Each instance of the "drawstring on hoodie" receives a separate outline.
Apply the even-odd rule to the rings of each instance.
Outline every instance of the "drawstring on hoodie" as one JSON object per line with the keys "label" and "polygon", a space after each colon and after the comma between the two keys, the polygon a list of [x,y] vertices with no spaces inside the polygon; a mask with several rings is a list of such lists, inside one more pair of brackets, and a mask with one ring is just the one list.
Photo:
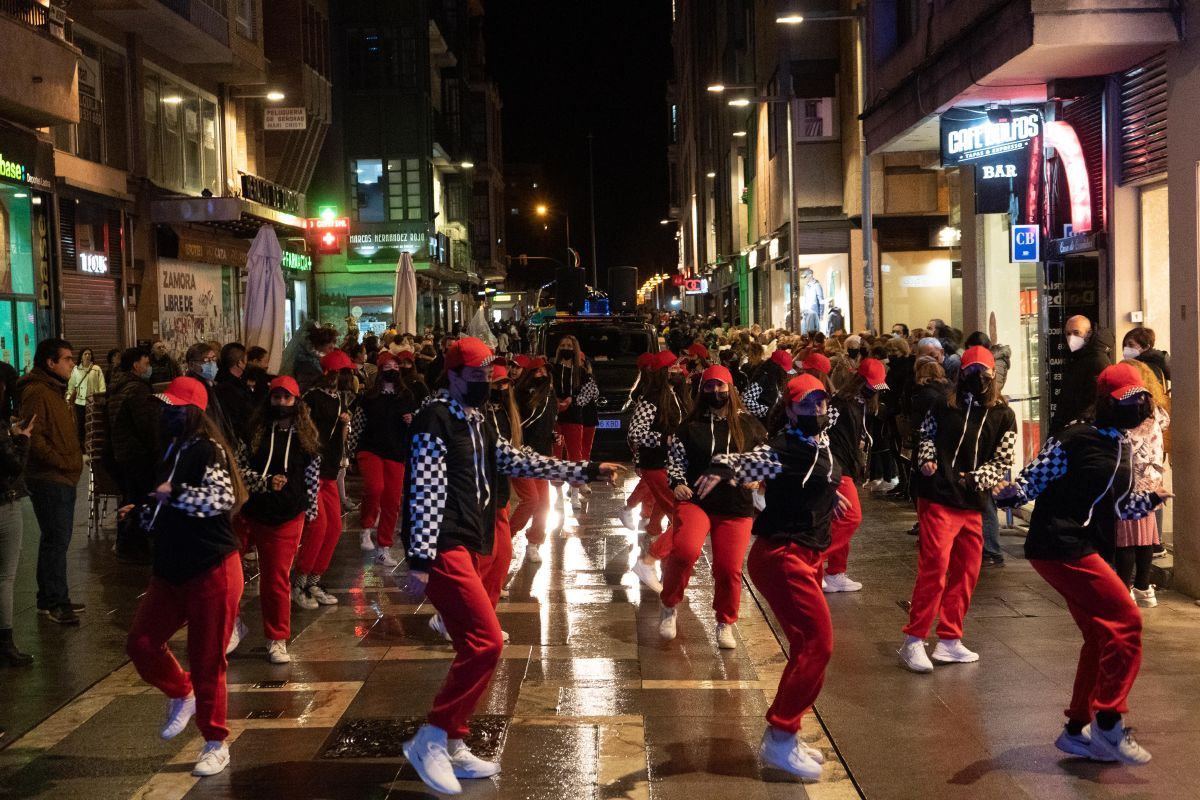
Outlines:
{"label": "drawstring on hoodie", "polygon": [[[285,447],[283,469],[283,474],[287,473],[290,456],[290,451],[294,429],[293,427],[288,427],[288,438]],[[264,468],[265,471],[269,472],[273,456],[276,429],[272,429],[268,451],[266,462]]]}
{"label": "drawstring on hoodie", "polygon": [[[1092,520],[1095,507],[1111,489],[1115,481],[1116,476],[1122,464],[1122,457],[1125,450],[1124,445],[1124,435],[1117,440],[1118,451],[1113,472],[1104,489],[1090,504],[1088,515],[1083,524],[1085,528],[1089,526]],[[1132,448],[1129,449],[1130,482],[1125,492],[1114,501],[1114,510],[1118,519],[1120,518],[1119,503],[1133,490]]]}
{"label": "drawstring on hoodie", "polygon": [[[966,396],[967,408],[962,431],[951,461],[951,470],[956,469],[957,461],[961,446],[969,429],[971,411],[974,406],[974,396],[968,393]],[[984,406],[984,413],[978,427],[974,445],[974,450],[970,470],[975,470],[978,466],[979,449],[982,433],[985,427],[987,418],[990,412],[990,408]]]}
{"label": "drawstring on hoodie", "polygon": [[486,465],[484,460],[485,444],[482,430],[479,424],[482,420],[482,414],[467,418],[467,422],[473,449],[473,460],[475,468],[475,479],[477,499],[481,507],[486,507],[491,499],[491,492],[486,473]]}

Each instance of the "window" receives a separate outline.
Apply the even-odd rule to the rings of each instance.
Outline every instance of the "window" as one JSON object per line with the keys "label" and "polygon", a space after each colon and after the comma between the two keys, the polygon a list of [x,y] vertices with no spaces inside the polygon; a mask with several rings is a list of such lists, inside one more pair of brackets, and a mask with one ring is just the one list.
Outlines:
{"label": "window", "polygon": [[460,181],[454,181],[446,183],[446,214],[449,222],[467,222],[467,213],[468,203],[464,184]]}
{"label": "window", "polygon": [[351,89],[364,90],[393,86],[397,84],[399,77],[395,35],[393,30],[372,27],[370,28],[350,28],[347,32],[348,39],[347,56],[347,81]]}
{"label": "window", "polygon": [[54,126],[53,136],[56,147],[85,159],[122,169],[127,169],[125,55],[82,37],[77,37],[76,43],[82,53],[79,62],[79,123]]}
{"label": "window", "polygon": [[216,98],[202,92],[197,88],[148,67],[143,90],[143,122],[145,133],[148,177],[161,187],[191,194],[199,194],[206,188],[215,195],[222,195],[219,127]]}
{"label": "window", "polygon": [[236,26],[237,33],[243,37],[251,40],[255,40],[255,5],[254,0],[235,0]]}
{"label": "window", "polygon": [[352,178],[355,190],[352,194],[352,206],[356,219],[361,222],[385,222],[386,190],[382,180],[383,164],[382,159],[360,159],[352,162]]}
{"label": "window", "polygon": [[389,217],[393,221],[418,221],[423,219],[423,210],[421,184],[421,160],[414,158],[390,159],[388,165]]}

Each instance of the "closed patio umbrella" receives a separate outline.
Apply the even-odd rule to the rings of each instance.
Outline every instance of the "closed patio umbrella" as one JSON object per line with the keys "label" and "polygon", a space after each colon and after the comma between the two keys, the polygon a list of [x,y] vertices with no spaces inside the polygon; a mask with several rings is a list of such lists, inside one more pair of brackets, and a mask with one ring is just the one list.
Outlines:
{"label": "closed patio umbrella", "polygon": [[396,330],[398,334],[409,333],[416,334],[416,318],[417,292],[415,274],[411,253],[402,252],[397,265],[393,304],[393,313]]}
{"label": "closed patio umbrella", "polygon": [[268,372],[278,375],[283,361],[286,291],[281,265],[282,253],[274,228],[264,224],[259,230],[249,251],[247,266],[247,283],[245,303],[245,328],[243,340],[247,349],[257,345],[269,351]]}

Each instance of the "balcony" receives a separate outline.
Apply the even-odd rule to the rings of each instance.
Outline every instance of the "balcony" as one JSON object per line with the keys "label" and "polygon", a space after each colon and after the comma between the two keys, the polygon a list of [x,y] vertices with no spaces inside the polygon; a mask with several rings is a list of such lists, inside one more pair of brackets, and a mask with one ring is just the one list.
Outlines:
{"label": "balcony", "polygon": [[99,17],[127,31],[135,31],[152,47],[169,54],[180,62],[192,64],[232,63],[233,56],[230,46],[230,26],[225,0],[93,0],[92,6]]}
{"label": "balcony", "polygon": [[31,0],[0,0],[0,40],[5,43],[5,69],[0,71],[0,105],[6,117],[30,127],[40,127],[79,122],[78,72],[78,50],[70,43],[71,22],[60,9],[45,7]]}

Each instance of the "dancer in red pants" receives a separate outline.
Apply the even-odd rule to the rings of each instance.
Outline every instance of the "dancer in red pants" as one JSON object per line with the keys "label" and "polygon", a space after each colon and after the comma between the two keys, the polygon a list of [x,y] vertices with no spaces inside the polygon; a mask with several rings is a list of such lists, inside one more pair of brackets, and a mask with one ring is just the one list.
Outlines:
{"label": "dancer in red pants", "polygon": [[877,393],[886,389],[884,365],[876,359],[864,358],[857,369],[839,388],[831,403],[831,414],[836,421],[832,423],[829,432],[831,450],[843,475],[838,492],[849,501],[850,510],[832,523],[832,546],[825,552],[827,566],[822,581],[822,588],[826,593],[855,592],[862,589],[862,583],[849,578],[847,569],[851,540],[863,520],[858,489],[863,477],[863,467],[869,454],[871,443],[865,419],[878,411]]}
{"label": "dancer in red pants", "polygon": [[[639,479],[617,516],[625,527],[636,532],[642,530],[652,515],[654,507],[653,498],[648,488],[641,479],[641,473],[637,449],[631,448],[634,468]],[[627,406],[634,406],[641,397],[649,380],[649,376],[656,358],[656,354],[647,352],[639,355],[636,362],[638,374],[627,400]],[[640,519],[635,513],[640,505]]]}
{"label": "dancer in red pants", "polygon": [[917,489],[920,530],[918,572],[912,596],[905,641],[897,652],[906,668],[921,674],[934,670],[924,640],[937,617],[938,641],[931,658],[938,663],[966,663],[978,661],[980,657],[962,643],[963,624],[979,574],[982,558],[982,514],[988,493],[1005,477],[1012,465],[1016,439],[1015,415],[1002,399],[994,378],[995,361],[989,349],[977,345],[964,352],[956,391],[929,412],[921,425],[917,456],[919,467]]}
{"label": "dancer in red pants", "polygon": [[[631,570],[645,586],[656,592],[662,592],[662,585],[656,571],[656,564],[670,552],[675,503],[666,472],[668,439],[691,410],[691,403],[682,367],[674,354],[668,350],[656,354],[643,393],[634,410],[626,440],[636,455],[642,479],[655,503],[655,510],[648,523],[646,535],[653,543],[644,549]],[[661,520],[663,513],[670,519],[667,531],[661,532]]]}
{"label": "dancer in red pants", "polygon": [[[558,341],[552,374],[558,410],[557,425],[563,440],[565,457],[570,460],[584,460],[590,449],[596,425],[596,402],[599,396],[599,391],[588,362],[575,336],[567,335]],[[587,486],[570,488],[569,495],[575,501],[580,500],[580,494],[590,491]]]}
{"label": "dancer in red pants", "polygon": [[[290,582],[289,575],[299,547],[301,533],[306,519],[311,522],[317,516],[320,461],[320,445],[316,428],[300,395],[298,383],[290,376],[280,376],[270,382],[268,400],[251,421],[242,470],[250,497],[233,521],[243,543],[257,548],[260,574],[259,590],[268,660],[276,665],[291,662],[286,646],[291,634]],[[245,630],[239,618],[236,627]]]}
{"label": "dancer in red pants", "polygon": [[410,469],[406,477],[404,532],[408,555],[408,589],[415,597],[427,593],[452,639],[457,654],[425,724],[403,747],[403,752],[426,785],[441,793],[461,793],[460,778],[485,778],[499,773],[499,765],[475,757],[463,742],[471,714],[486,691],[501,654],[503,641],[499,622],[479,571],[479,558],[492,552],[498,477],[504,475],[578,483],[603,477],[610,480],[621,470],[618,465],[558,461],[515,446],[501,437],[483,409],[491,393],[493,352],[481,341],[470,336],[454,342],[445,354],[447,390],[436,393],[414,418]]}
{"label": "dancer in red pants", "polygon": [[[556,408],[551,378],[544,359],[539,357],[517,356],[523,368],[521,378],[514,388],[518,408],[521,418],[522,440],[524,445],[540,455],[550,456],[554,452]],[[516,536],[528,525],[525,559],[530,564],[541,564],[540,546],[545,542],[547,521],[550,508],[550,485],[544,481],[513,477],[511,481],[513,491],[518,495],[518,502],[511,515],[510,524],[512,535]]]}
{"label": "dancer in red pants", "polygon": [[343,350],[333,350],[321,359],[324,377],[320,386],[307,392],[304,399],[318,432],[321,447],[320,480],[317,517],[305,525],[293,578],[292,600],[299,608],[312,610],[321,605],[335,605],[339,600],[321,585],[321,577],[329,565],[342,531],[342,510],[338,480],[339,473],[347,465],[356,445],[357,429],[352,423],[357,408],[352,393],[355,379],[353,362]]}
{"label": "dancer in red pants", "polygon": [[1130,464],[1132,443],[1126,433],[1154,414],[1153,401],[1138,372],[1126,363],[1107,367],[1098,378],[1094,423],[1075,423],[1046,441],[1040,453],[1011,484],[1001,485],[995,492],[999,506],[1013,506],[1036,500],[1024,551],[1034,569],[1063,597],[1083,637],[1071,702],[1066,711],[1067,723],[1054,744],[1062,752],[1098,761],[1144,764],[1152,758],[1122,722],[1142,657],[1140,612],[1127,587],[1103,556],[1114,552],[1115,520],[1136,520],[1146,517],[1171,496],[1167,491],[1136,491]]}
{"label": "dancer in red pants", "polygon": [[[513,549],[509,512],[511,493],[510,478],[502,476],[497,479],[497,489],[494,542],[491,554],[480,558],[481,576],[493,607],[497,607],[512,559]],[[495,364],[492,369],[491,395],[483,411],[497,431],[499,437],[506,440],[519,451],[524,446],[519,412],[517,408],[513,383],[504,364]],[[544,481],[536,481],[542,486],[549,485]]]}
{"label": "dancer in red pants", "polygon": [[754,544],[749,553],[748,566],[751,579],[766,599],[789,639],[789,657],[774,700],[766,715],[768,724],[759,750],[764,763],[808,780],[820,779],[824,755],[798,738],[803,718],[818,697],[832,651],[832,624],[818,574],[824,551],[831,545],[831,521],[848,508],[848,502],[838,494],[840,476],[828,442],[828,395],[817,378],[804,374],[789,381],[780,400],[786,404],[787,424],[770,441],[748,453],[715,454],[709,471],[697,483],[696,496],[702,499],[731,479],[742,485],[765,481],[766,506],[753,523]]}
{"label": "dancer in red pants", "polygon": [[414,355],[407,350],[395,355],[385,351],[376,360],[378,371],[373,387],[363,395],[356,413],[355,425],[361,432],[357,459],[363,482],[363,494],[359,512],[362,529],[360,549],[373,554],[376,563],[388,569],[399,565],[391,552],[402,499],[401,492],[411,439],[409,428],[414,415],[430,392],[413,367]]}
{"label": "dancer in red pants", "polygon": [[[206,387],[196,379],[184,377],[174,379],[159,398],[166,406],[162,412],[160,442],[166,445],[164,458],[157,467],[157,489],[149,504],[138,511],[126,506],[122,513],[140,513],[144,526],[154,538],[154,565],[150,584],[140,603],[127,638],[127,652],[140,676],[169,697],[167,720],[159,735],[168,740],[180,735],[193,715],[206,743],[192,773],[203,778],[222,772],[229,763],[225,648],[232,632],[243,587],[239,543],[231,525],[231,511],[245,499],[245,489],[220,431],[205,416],[208,400]],[[168,646],[168,641],[186,624],[189,672],[183,671]]]}
{"label": "dancer in red pants", "polygon": [[730,371],[721,365],[707,368],[700,377],[698,402],[676,431],[669,446],[668,475],[678,505],[671,550],[663,562],[663,589],[661,595],[660,635],[666,640],[675,639],[677,611],[706,538],[711,534],[713,558],[714,608],[716,615],[716,641],[721,649],[737,649],[733,628],[738,618],[742,584],[742,567],[750,541],[754,504],[750,487],[721,484],[703,499],[695,496],[692,486],[709,467],[715,454],[742,453],[756,448],[766,440],[766,431],[759,422],[742,408]]}

